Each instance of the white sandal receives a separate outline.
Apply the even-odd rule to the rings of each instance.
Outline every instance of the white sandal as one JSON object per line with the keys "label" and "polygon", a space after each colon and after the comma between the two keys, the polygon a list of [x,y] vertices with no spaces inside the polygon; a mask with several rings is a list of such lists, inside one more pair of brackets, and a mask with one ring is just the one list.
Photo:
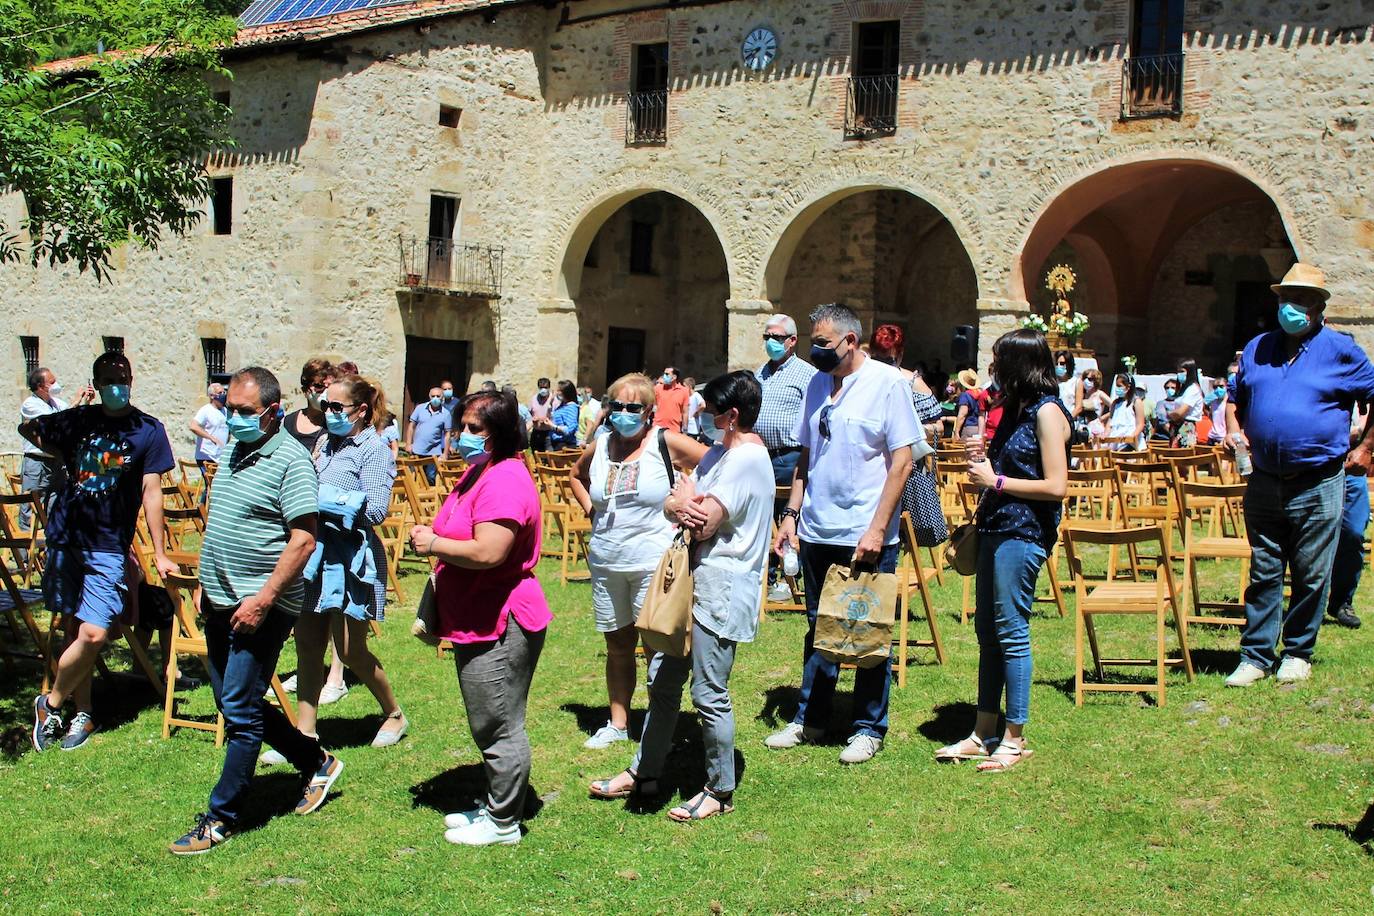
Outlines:
{"label": "white sandal", "polygon": [[[934,755],[937,762],[959,762],[967,760],[982,760],[989,759],[1000,742],[1000,738],[992,737],[981,739],[975,734],[971,734],[966,738],[938,750]],[[970,744],[974,745],[979,749],[975,751],[967,750]]]}
{"label": "white sandal", "polygon": [[986,765],[978,765],[978,772],[998,773],[1005,772],[1034,755],[1034,751],[1025,746],[1025,742],[1022,738],[1018,743],[1002,742],[997,749],[987,758]]}

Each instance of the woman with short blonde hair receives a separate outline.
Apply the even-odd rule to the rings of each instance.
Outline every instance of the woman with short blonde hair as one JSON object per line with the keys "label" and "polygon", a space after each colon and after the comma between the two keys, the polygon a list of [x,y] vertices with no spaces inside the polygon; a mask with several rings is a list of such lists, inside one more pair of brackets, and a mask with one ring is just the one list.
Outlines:
{"label": "woman with short blonde hair", "polygon": [[603,406],[612,434],[593,438],[573,468],[572,491],[593,522],[588,551],[596,628],[605,636],[609,721],[586,741],[584,746],[598,750],[629,739],[629,708],[636,681],[637,632],[634,625],[656,567],[672,541],[674,529],[661,510],[675,482],[673,465],[696,467],[707,447],[682,434],[653,426],[655,399],[652,381],[637,372],[613,381]]}

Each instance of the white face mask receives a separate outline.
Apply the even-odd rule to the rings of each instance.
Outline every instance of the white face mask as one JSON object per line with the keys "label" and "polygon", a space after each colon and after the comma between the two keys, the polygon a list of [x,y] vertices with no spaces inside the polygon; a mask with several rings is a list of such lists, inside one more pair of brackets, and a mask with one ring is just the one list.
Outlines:
{"label": "white face mask", "polygon": [[63,389],[61,383],[54,381],[49,387],[50,394],[57,395],[61,393]]}

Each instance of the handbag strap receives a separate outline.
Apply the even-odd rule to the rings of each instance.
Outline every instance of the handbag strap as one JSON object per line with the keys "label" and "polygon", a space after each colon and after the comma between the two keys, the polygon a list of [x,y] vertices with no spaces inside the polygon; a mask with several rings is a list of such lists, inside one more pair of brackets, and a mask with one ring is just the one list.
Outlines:
{"label": "handbag strap", "polygon": [[659,429],[657,433],[659,451],[667,472],[670,488],[676,483],[676,476],[664,430]]}

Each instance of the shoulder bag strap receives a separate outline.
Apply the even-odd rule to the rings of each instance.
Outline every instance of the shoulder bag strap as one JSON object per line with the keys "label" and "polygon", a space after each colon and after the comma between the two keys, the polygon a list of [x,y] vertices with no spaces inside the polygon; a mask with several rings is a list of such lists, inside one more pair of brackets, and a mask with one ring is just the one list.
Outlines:
{"label": "shoulder bag strap", "polygon": [[668,475],[670,487],[676,482],[676,476],[668,445],[666,441],[666,432],[659,428],[657,434],[659,451]]}

